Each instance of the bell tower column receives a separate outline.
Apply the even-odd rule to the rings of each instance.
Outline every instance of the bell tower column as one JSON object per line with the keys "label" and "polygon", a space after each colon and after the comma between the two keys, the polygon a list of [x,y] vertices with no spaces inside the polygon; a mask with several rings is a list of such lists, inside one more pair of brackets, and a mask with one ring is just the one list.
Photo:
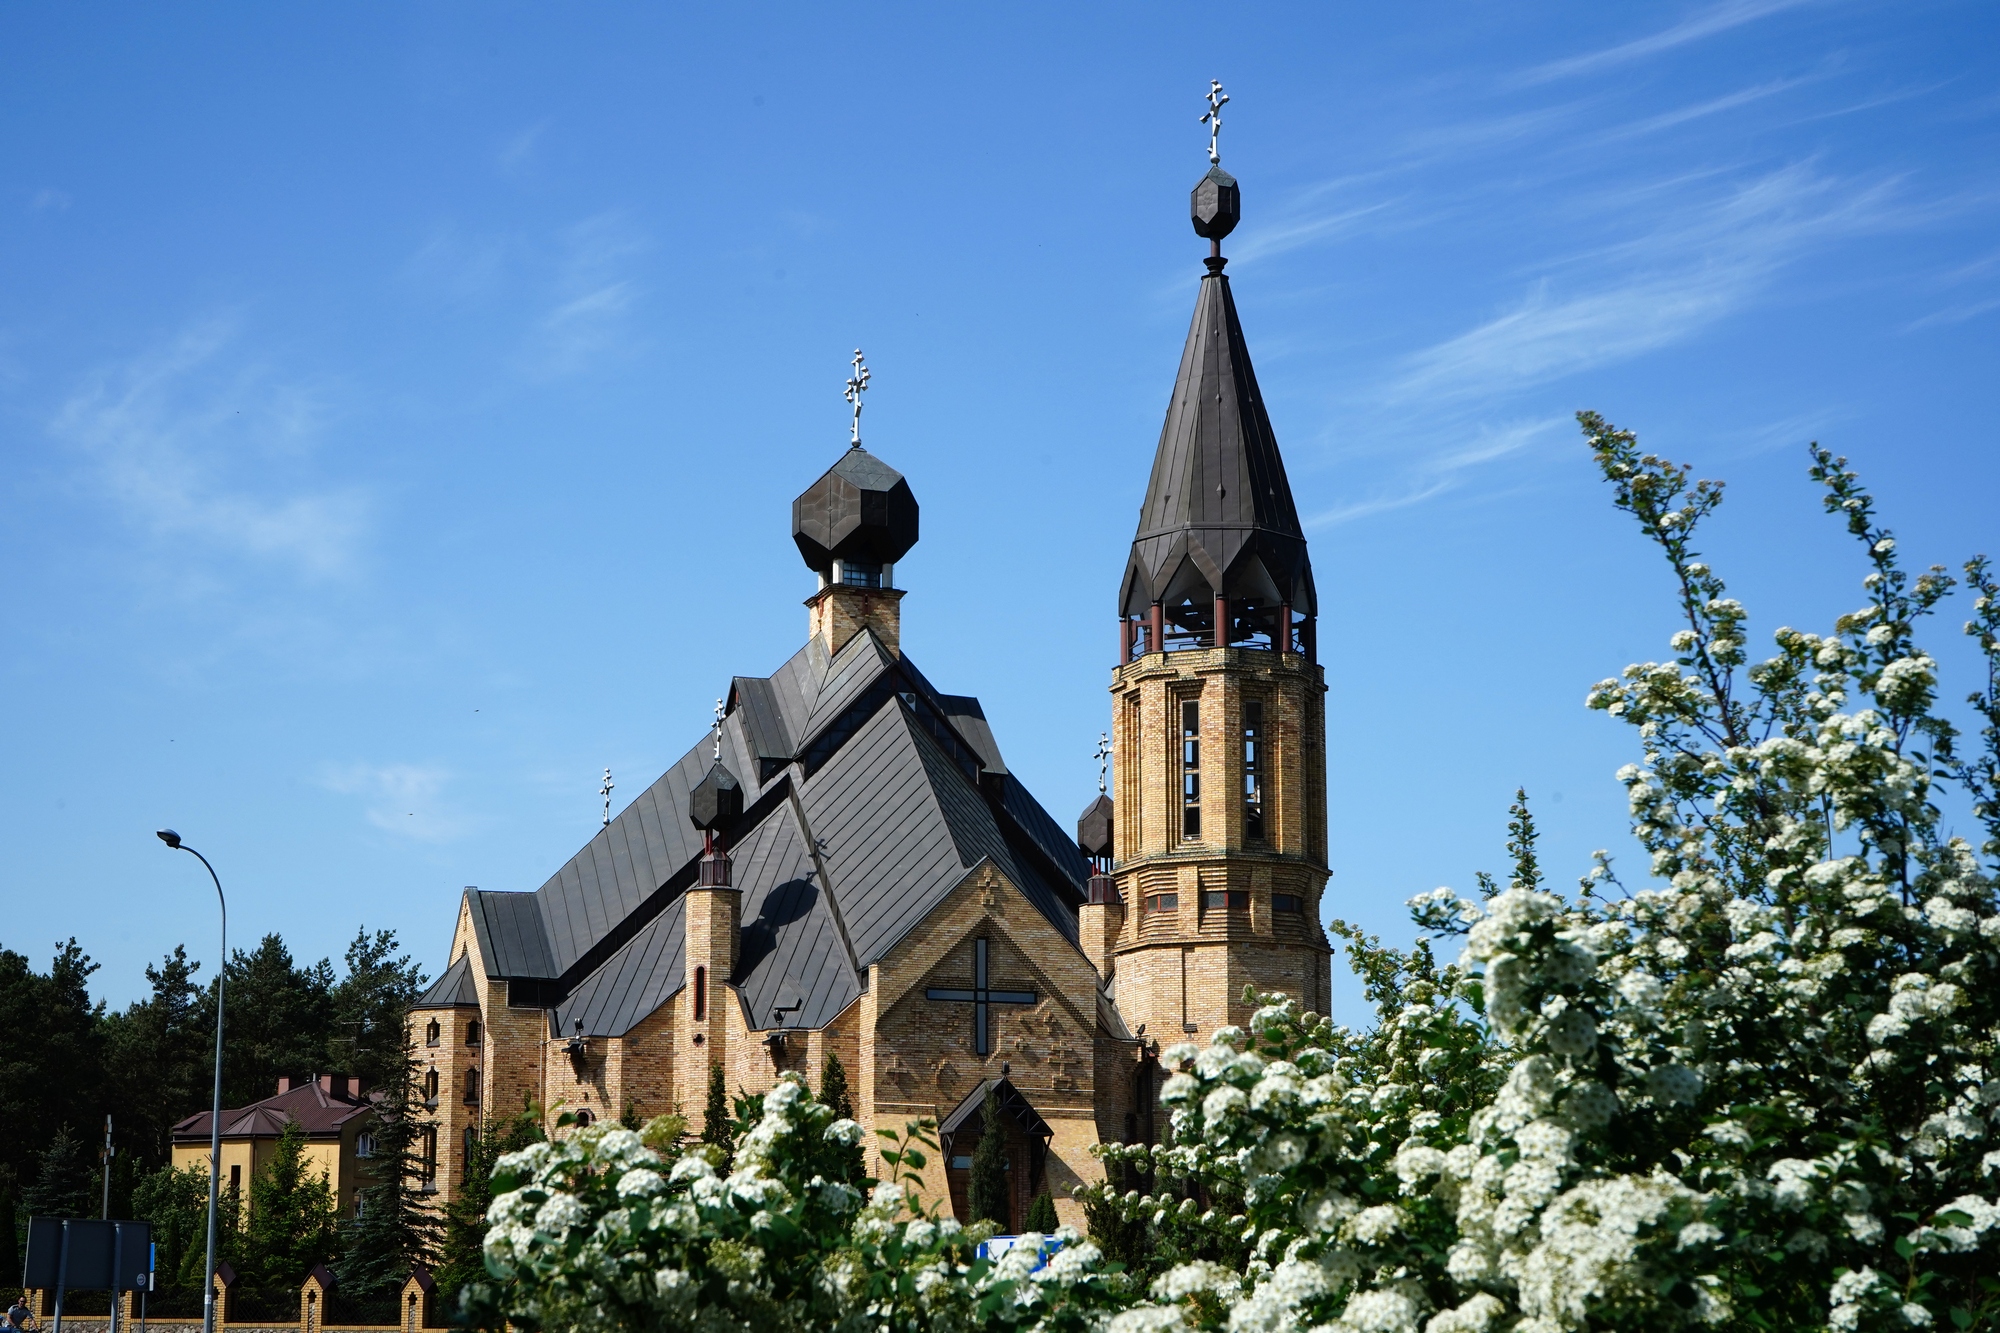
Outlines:
{"label": "bell tower column", "polygon": [[1290,994],[1305,1010],[1327,1011],[1331,948],[1319,918],[1327,878],[1325,677],[1313,650],[1316,601],[1306,543],[1230,289],[1219,245],[1241,215],[1238,182],[1216,164],[1192,191],[1192,223],[1212,243],[1120,595],[1120,661],[1113,672],[1113,879],[1125,909],[1114,947],[1117,1004],[1127,1022],[1168,1044],[1249,1019],[1244,989]]}

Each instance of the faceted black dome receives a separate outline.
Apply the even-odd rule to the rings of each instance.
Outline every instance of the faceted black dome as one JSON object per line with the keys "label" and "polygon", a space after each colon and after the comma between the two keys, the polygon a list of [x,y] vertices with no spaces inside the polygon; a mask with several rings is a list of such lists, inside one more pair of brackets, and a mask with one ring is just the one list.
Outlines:
{"label": "faceted black dome", "polygon": [[1198,183],[1191,194],[1191,216],[1194,229],[1200,237],[1218,241],[1230,234],[1240,219],[1240,193],[1238,183],[1234,177],[1215,165]]}
{"label": "faceted black dome", "polygon": [[723,828],[741,815],[743,808],[743,793],[738,781],[726,766],[717,759],[702,780],[690,791],[688,808],[691,821],[696,827],[711,831]]}
{"label": "faceted black dome", "polygon": [[1080,816],[1077,827],[1077,839],[1080,850],[1088,857],[1099,858],[1112,856],[1112,826],[1113,804],[1106,794],[1101,793]]}
{"label": "faceted black dome", "polygon": [[881,564],[898,561],[919,539],[918,506],[905,478],[860,447],[854,447],[793,502],[793,538],[808,567],[828,574],[835,559]]}

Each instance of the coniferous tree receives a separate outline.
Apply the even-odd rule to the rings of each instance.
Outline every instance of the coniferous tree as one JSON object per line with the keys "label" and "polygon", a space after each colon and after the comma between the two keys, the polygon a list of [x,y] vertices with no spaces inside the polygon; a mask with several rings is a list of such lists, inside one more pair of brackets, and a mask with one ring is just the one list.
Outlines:
{"label": "coniferous tree", "polygon": [[206,1213],[209,1179],[205,1163],[177,1169],[168,1164],[140,1179],[133,1189],[132,1217],[151,1223],[153,1244],[157,1247],[156,1266],[163,1286],[179,1285],[179,1276],[192,1254],[197,1271],[206,1241]]}
{"label": "coniferous tree", "polygon": [[201,988],[193,979],[202,964],[189,959],[184,946],[178,946],[157,965],[144,968],[152,994],[105,1019],[105,1105],[116,1114],[120,1155],[114,1162],[114,1197],[119,1187],[118,1170],[130,1170],[129,1184],[134,1188],[145,1174],[171,1160],[171,1126],[193,1110],[208,1107],[213,1054],[213,1028],[201,1024]]}
{"label": "coniferous tree", "polygon": [[403,1062],[408,1010],[421,993],[427,981],[421,967],[403,951],[393,930],[370,932],[362,928],[345,952],[346,974],[329,993],[330,1035],[324,1058],[331,1067],[360,1077],[365,1088],[385,1088],[397,1077]]}
{"label": "coniferous tree", "polygon": [[[334,973],[326,958],[309,966],[299,966],[280,935],[265,935],[253,952],[233,951],[227,970],[227,1042],[223,1099],[225,1107],[239,1107],[274,1095],[278,1076],[300,1077],[330,1070],[329,1043],[336,1034],[333,1017]],[[215,989],[212,982],[203,992],[199,1013],[199,1026],[212,1035],[215,1021]],[[203,1075],[212,1075],[212,1066],[203,1060]]]}
{"label": "coniferous tree", "polygon": [[14,1189],[11,1180],[0,1178],[0,1282],[9,1282],[22,1271],[23,1258],[20,1249]]}
{"label": "coniferous tree", "polygon": [[459,1293],[469,1285],[486,1278],[483,1250],[487,1228],[486,1212],[492,1201],[491,1174],[499,1157],[545,1139],[539,1108],[524,1099],[522,1111],[488,1124],[473,1145],[463,1183],[452,1203],[445,1208],[436,1275],[443,1310],[459,1310]]}
{"label": "coniferous tree", "polygon": [[[42,1157],[61,1127],[102,1123],[104,1007],[90,999],[87,982],[98,967],[72,939],[58,945],[48,973],[37,973],[23,954],[0,948],[0,1126],[0,1165],[10,1168],[26,1194],[34,1189],[42,1168]],[[97,1216],[96,1207],[69,1216]]]}
{"label": "coniferous tree", "polygon": [[[854,1107],[845,1069],[837,1054],[829,1051],[823,1064],[821,1080],[820,1100],[832,1110],[837,1119],[855,1119]],[[847,1162],[847,1171],[843,1178],[846,1183],[859,1185],[866,1175],[865,1149],[857,1142],[843,1156]]]}
{"label": "coniferous tree", "polygon": [[297,1287],[314,1266],[332,1261],[336,1253],[338,1234],[337,1202],[327,1175],[305,1156],[306,1138],[302,1125],[295,1119],[288,1121],[271,1158],[253,1178],[242,1246],[249,1278],[259,1287],[274,1292]]}
{"label": "coniferous tree", "polygon": [[406,1047],[402,1065],[378,1102],[373,1155],[369,1160],[368,1185],[360,1192],[360,1214],[348,1225],[335,1271],[343,1300],[372,1308],[394,1298],[415,1267],[432,1267],[440,1225],[424,1194],[434,1163],[425,1150],[432,1145],[411,1112],[422,1103],[415,1052]]}
{"label": "coniferous tree", "polygon": [[1057,1230],[1060,1224],[1052,1195],[1045,1189],[1030,1203],[1023,1230],[1048,1235]]}
{"label": "coniferous tree", "polygon": [[1515,803],[1510,808],[1509,836],[1506,846],[1516,863],[1509,888],[1528,891],[1536,890],[1542,882],[1536,851],[1537,833],[1524,788],[1517,788]]}
{"label": "coniferous tree", "polygon": [[1008,1185],[1005,1167],[1005,1134],[997,1097],[990,1089],[983,1102],[981,1135],[972,1157],[969,1191],[969,1202],[973,1221],[995,1221],[1004,1231],[1011,1226]]}
{"label": "coniferous tree", "polygon": [[37,1160],[35,1177],[24,1192],[23,1204],[31,1216],[89,1218],[98,1215],[92,1195],[93,1173],[89,1148],[65,1125],[60,1126]]}
{"label": "coniferous tree", "polygon": [[704,1121],[700,1141],[717,1149],[722,1159],[717,1169],[725,1169],[733,1158],[735,1137],[724,1073],[720,1063],[711,1063],[711,1073],[704,1111]]}

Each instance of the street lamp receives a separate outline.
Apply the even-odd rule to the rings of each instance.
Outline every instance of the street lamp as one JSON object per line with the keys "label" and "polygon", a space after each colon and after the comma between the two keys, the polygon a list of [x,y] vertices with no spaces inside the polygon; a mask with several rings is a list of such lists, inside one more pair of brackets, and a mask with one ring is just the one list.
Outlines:
{"label": "street lamp", "polygon": [[218,877],[210,864],[197,850],[184,844],[179,834],[171,829],[159,829],[155,834],[168,848],[186,851],[196,856],[208,871],[215,884],[221,909],[221,952],[216,981],[217,996],[216,1039],[211,1126],[211,1176],[207,1218],[207,1248],[205,1274],[203,1333],[215,1333],[215,1300],[214,1279],[216,1260],[220,1167],[220,1119],[222,1108],[222,1069],[224,1026],[224,991],[227,961],[226,901]]}

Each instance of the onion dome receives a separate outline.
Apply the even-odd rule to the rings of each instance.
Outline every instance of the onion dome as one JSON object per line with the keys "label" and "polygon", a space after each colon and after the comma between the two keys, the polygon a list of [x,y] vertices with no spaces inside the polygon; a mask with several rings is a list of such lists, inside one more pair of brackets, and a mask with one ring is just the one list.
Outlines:
{"label": "onion dome", "polygon": [[919,530],[918,505],[904,476],[856,445],[793,502],[793,538],[806,564],[818,573],[830,576],[834,561],[865,567],[893,564],[918,542]]}
{"label": "onion dome", "polygon": [[690,790],[688,808],[691,821],[695,826],[711,833],[719,831],[741,816],[744,803],[742,788],[736,778],[721,761],[717,759],[702,780]]}
{"label": "onion dome", "polygon": [[1086,857],[1096,859],[1107,858],[1112,855],[1112,823],[1113,803],[1107,795],[1100,793],[1079,818],[1077,826],[1077,841],[1080,849]]}
{"label": "onion dome", "polygon": [[1191,196],[1191,217],[1194,230],[1201,237],[1218,242],[1232,232],[1240,219],[1240,192],[1236,178],[1214,165],[1193,190]]}

